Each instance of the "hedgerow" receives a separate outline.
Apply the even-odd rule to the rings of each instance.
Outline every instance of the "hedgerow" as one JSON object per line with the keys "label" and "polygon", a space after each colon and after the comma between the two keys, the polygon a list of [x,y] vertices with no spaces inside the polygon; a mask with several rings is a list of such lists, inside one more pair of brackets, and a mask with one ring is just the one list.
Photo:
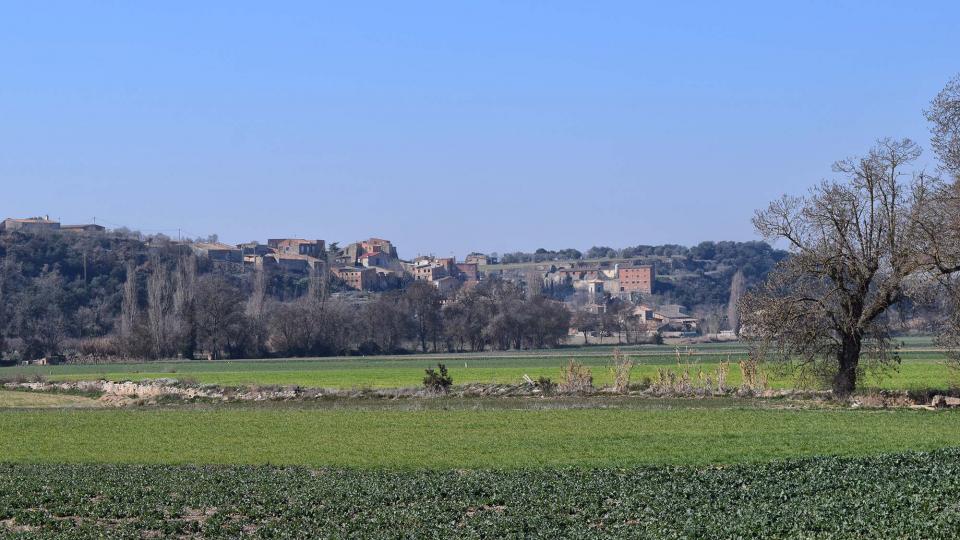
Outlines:
{"label": "hedgerow", "polygon": [[138,537],[191,535],[226,538],[250,535],[259,537],[492,538],[733,538],[737,537],[910,538],[955,537],[960,530],[960,448],[926,453],[905,453],[863,458],[815,458],[725,467],[650,467],[623,469],[570,469],[437,471],[276,467],[0,464],[0,536],[16,533],[41,537]]}

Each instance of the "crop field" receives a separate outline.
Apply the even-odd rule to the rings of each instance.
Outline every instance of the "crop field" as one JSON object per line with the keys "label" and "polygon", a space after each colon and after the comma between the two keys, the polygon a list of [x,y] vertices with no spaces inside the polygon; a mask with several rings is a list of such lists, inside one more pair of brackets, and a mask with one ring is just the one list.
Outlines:
{"label": "crop field", "polygon": [[503,538],[728,538],[767,537],[900,538],[950,538],[960,529],[960,450],[944,450],[931,453],[908,453],[856,458],[814,458],[728,467],[639,467],[623,469],[541,469],[506,471],[474,470],[443,471],[262,467],[0,464],[0,532],[70,537],[152,537],[197,536],[231,538],[252,534],[260,537]]}
{"label": "crop field", "polygon": [[0,438],[0,455],[5,461],[28,462],[179,464],[270,464],[351,467],[420,468],[516,468],[553,466],[620,467],[648,464],[700,465],[821,455],[858,455],[960,446],[960,412],[896,410],[808,409],[740,406],[728,401],[726,406],[700,407],[695,399],[673,408],[614,407],[594,404],[592,408],[580,408],[577,402],[551,409],[486,409],[482,398],[453,409],[412,410],[327,408],[322,406],[284,407],[223,407],[0,411],[0,433],[17,435]]}
{"label": "crop field", "polygon": [[[160,402],[154,405],[110,407],[88,396],[0,390],[0,537],[372,537],[495,538],[888,537],[913,538],[952,537],[960,528],[960,410],[867,409],[794,397],[755,399],[735,397],[666,398],[620,395],[534,397],[324,398],[311,401],[212,403]],[[522,376],[560,378],[560,369],[571,357],[592,368],[597,385],[610,383],[611,346],[536,352],[313,359],[168,362],[93,365],[21,366],[0,369],[0,377],[132,380],[169,377],[223,385],[274,384],[343,388],[420,386],[424,369],[444,361],[456,382],[519,382]],[[867,381],[867,386],[899,389],[951,387],[957,376],[928,342],[907,342],[900,369]],[[728,385],[738,385],[742,346],[727,344],[703,346],[681,360],[709,373],[722,361],[731,361]],[[625,347],[635,362],[633,381],[679,364],[671,347]],[[791,379],[770,374],[774,387],[793,386]]]}
{"label": "crop field", "polygon": [[[420,386],[425,369],[442,362],[446,363],[456,383],[519,383],[525,374],[535,379],[542,376],[558,380],[562,367],[571,357],[591,368],[596,385],[611,383],[611,348],[602,347],[576,350],[505,354],[447,354],[380,357],[342,357],[338,358],[219,361],[168,361],[120,364],[10,367],[0,369],[0,378],[41,374],[52,380],[106,379],[111,380],[139,380],[161,378],[174,378],[227,386],[250,385],[292,385],[329,388],[389,388]],[[948,388],[960,383],[960,373],[947,366],[945,353],[919,345],[902,352],[902,365],[879,374],[868,374],[862,386],[866,388],[905,389]],[[735,364],[746,356],[742,348],[728,345],[707,345],[681,355],[682,362],[689,364],[694,376],[699,369],[710,376],[722,360],[731,362],[728,379],[730,385],[740,384],[740,371]],[[631,374],[633,382],[642,381],[645,377],[654,378],[659,369],[678,369],[677,355],[666,347],[624,348],[636,364]],[[769,384],[775,388],[792,388],[797,382],[787,375],[768,369]]]}

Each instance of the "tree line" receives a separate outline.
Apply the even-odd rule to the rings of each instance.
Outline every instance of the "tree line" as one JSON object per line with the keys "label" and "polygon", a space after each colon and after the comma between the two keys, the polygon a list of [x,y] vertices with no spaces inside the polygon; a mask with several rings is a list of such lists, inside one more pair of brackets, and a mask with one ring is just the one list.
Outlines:
{"label": "tree line", "polygon": [[281,272],[223,267],[171,245],[149,248],[138,240],[113,237],[77,237],[58,233],[28,234],[0,234],[0,359],[27,360],[67,353],[85,358],[238,358],[397,353],[412,351],[452,351],[551,347],[559,345],[568,333],[570,314],[562,304],[528,292],[510,282],[493,279],[464,290],[446,301],[431,283],[415,282],[404,289],[370,296],[340,295],[342,282],[319,271],[296,278]]}

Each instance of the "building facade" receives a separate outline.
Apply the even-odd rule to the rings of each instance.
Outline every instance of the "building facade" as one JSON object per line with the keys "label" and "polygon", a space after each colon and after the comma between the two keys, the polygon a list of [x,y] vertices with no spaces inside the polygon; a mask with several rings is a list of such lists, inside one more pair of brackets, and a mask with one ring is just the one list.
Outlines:
{"label": "building facade", "polygon": [[60,223],[56,221],[50,220],[48,216],[43,217],[27,218],[8,218],[0,222],[0,231],[13,231],[30,232],[51,231],[60,229]]}
{"label": "building facade", "polygon": [[355,290],[364,291],[374,290],[377,288],[379,279],[376,270],[369,268],[347,267],[343,267],[334,269],[334,273],[350,287]]}
{"label": "building facade", "polygon": [[644,294],[652,294],[655,277],[654,267],[651,265],[644,265],[642,266],[622,266],[617,268],[617,278],[619,281],[619,291],[629,293],[634,292]]}

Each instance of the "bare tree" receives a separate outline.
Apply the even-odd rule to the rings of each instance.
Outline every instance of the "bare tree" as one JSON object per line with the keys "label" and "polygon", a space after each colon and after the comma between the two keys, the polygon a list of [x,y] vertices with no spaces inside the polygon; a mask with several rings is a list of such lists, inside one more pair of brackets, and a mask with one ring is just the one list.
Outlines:
{"label": "bare tree", "polygon": [[441,307],[442,297],[436,287],[426,281],[415,281],[405,291],[404,296],[409,307],[410,313],[415,323],[416,336],[423,352],[427,352],[427,338],[438,333],[441,327]]}
{"label": "bare tree", "polygon": [[253,277],[251,294],[246,303],[246,313],[249,318],[256,320],[260,320],[265,316],[267,284],[264,268],[260,267],[254,271]]}
{"label": "bare tree", "polygon": [[249,336],[247,321],[243,311],[243,297],[239,290],[220,275],[208,274],[198,280],[196,288],[196,318],[198,342],[208,354],[211,359],[218,359],[227,354],[233,357],[241,357],[248,350]]}
{"label": "bare tree", "polygon": [[175,348],[175,340],[176,320],[174,298],[174,288],[169,270],[157,257],[151,261],[152,271],[147,281],[147,322],[151,340],[151,350],[153,358],[163,358],[171,355]]}
{"label": "bare tree", "polygon": [[907,168],[920,156],[920,148],[910,140],[883,139],[865,157],[838,162],[833,168],[842,179],[820,183],[805,197],[782,197],[754,215],[754,226],[768,240],[786,241],[793,253],[774,270],[762,286],[746,294],[740,304],[744,330],[754,342],[754,352],[793,364],[802,374],[815,374],[830,380],[835,394],[846,395],[853,391],[864,368],[889,365],[899,360],[891,344],[887,310],[908,298],[915,283],[928,279],[931,272],[952,273],[957,269],[938,268],[927,252],[930,225],[937,219],[936,204],[944,189],[937,179]]}
{"label": "bare tree", "polygon": [[30,293],[21,295],[15,311],[14,322],[16,333],[23,343],[23,357],[28,358],[39,358],[43,356],[59,354],[62,343],[66,336],[66,319],[63,308],[65,297],[65,282],[58,272],[54,270],[43,274],[32,283]]}
{"label": "bare tree", "polygon": [[251,353],[260,357],[265,351],[268,338],[267,323],[267,282],[265,269],[261,266],[255,269],[253,276],[251,292],[245,304],[245,313],[249,321],[252,345]]}
{"label": "bare tree", "polygon": [[595,331],[599,326],[599,316],[585,308],[582,308],[575,311],[571,322],[572,326],[578,329],[583,334],[584,344],[589,345],[589,337],[590,333]]}
{"label": "bare tree", "polygon": [[3,261],[0,261],[0,359],[2,359],[6,344],[5,338],[9,321],[8,305],[5,300],[4,294],[7,287],[6,282],[9,264],[10,260],[5,258]]}
{"label": "bare tree", "polygon": [[939,334],[938,343],[947,348],[956,367],[960,367],[960,284],[957,279],[957,272],[960,268],[960,75],[956,75],[932,101],[924,116],[931,122],[932,146],[939,159],[941,169],[955,180],[936,201],[936,207],[930,210],[936,219],[927,226],[924,248],[931,259],[937,275],[936,285],[924,289],[934,305],[932,312],[941,314],[941,319],[935,322]]}
{"label": "bare tree", "polygon": [[727,323],[729,329],[735,332],[739,332],[739,313],[737,307],[745,289],[744,276],[742,270],[738,269],[734,274],[731,280],[730,293],[726,311]]}
{"label": "bare tree", "polygon": [[705,334],[716,334],[722,329],[726,315],[726,311],[723,305],[713,304],[704,304],[697,307],[693,312],[694,316],[699,319],[700,330]]}
{"label": "bare tree", "polygon": [[415,324],[405,304],[403,296],[397,291],[390,291],[380,295],[377,300],[364,306],[363,320],[365,325],[365,331],[368,341],[376,345],[371,347],[374,352],[394,353],[400,349],[404,340],[414,334]]}
{"label": "bare tree", "polygon": [[134,336],[139,317],[139,309],[136,265],[132,262],[127,265],[121,308],[120,325],[120,335],[125,347],[129,347],[129,345]]}
{"label": "bare tree", "polygon": [[925,113],[926,118],[931,124],[932,137],[931,142],[932,148],[939,158],[942,168],[955,178],[960,180],[960,73],[950,80],[943,90],[932,100],[930,108]]}
{"label": "bare tree", "polygon": [[195,355],[197,339],[197,333],[195,300],[197,277],[197,258],[191,255],[180,259],[176,269],[173,301],[175,316],[175,333],[180,354],[184,357],[192,359]]}

